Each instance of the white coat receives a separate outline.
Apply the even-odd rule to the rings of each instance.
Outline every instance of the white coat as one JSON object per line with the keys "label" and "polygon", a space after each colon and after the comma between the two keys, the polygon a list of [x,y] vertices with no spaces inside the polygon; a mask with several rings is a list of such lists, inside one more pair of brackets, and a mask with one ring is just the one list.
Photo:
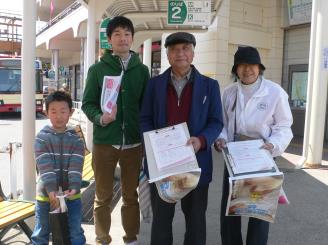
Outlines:
{"label": "white coat", "polygon": [[[261,138],[267,143],[272,143],[274,147],[272,154],[274,156],[278,156],[282,154],[290,142],[293,136],[291,129],[291,127],[293,120],[288,100],[288,95],[279,85],[262,77],[261,84],[259,88],[248,101],[245,105],[240,83],[238,82],[231,84],[223,91],[222,97],[222,101],[224,120],[224,127],[219,137],[224,139],[228,142],[233,141],[235,122],[235,114],[236,116],[236,123],[237,133],[256,138]],[[237,103],[235,103],[237,90],[238,94]]]}

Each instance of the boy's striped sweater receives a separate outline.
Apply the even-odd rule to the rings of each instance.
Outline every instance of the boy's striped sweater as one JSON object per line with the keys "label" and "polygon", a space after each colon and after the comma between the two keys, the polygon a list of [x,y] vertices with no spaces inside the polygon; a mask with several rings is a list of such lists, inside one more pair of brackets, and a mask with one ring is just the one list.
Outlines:
{"label": "boy's striped sweater", "polygon": [[38,171],[39,174],[37,184],[37,200],[44,201],[48,201],[48,192],[58,191],[60,179],[60,164],[62,161],[63,175],[63,191],[75,189],[79,193],[80,191],[82,174],[84,159],[84,144],[80,138],[73,129],[66,129],[66,131],[62,133],[57,133],[51,126],[46,126],[36,135],[35,146],[35,158]]}

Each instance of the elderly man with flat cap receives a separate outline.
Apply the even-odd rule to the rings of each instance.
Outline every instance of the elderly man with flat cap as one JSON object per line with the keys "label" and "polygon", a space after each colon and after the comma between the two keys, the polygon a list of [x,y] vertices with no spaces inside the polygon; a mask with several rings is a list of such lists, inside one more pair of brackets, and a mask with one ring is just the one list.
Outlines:
{"label": "elderly man with flat cap", "polygon": [[[181,207],[185,217],[186,226],[186,230],[184,238],[184,245],[206,245],[206,214],[209,184],[212,179],[212,165],[211,146],[220,133],[223,126],[223,121],[221,109],[221,101],[218,81],[214,80],[203,75],[191,64],[194,57],[194,50],[196,43],[195,37],[192,34],[184,32],[178,32],[170,35],[166,38],[165,45],[167,52],[167,57],[171,66],[162,74],[150,80],[146,88],[142,105],[140,117],[140,124],[142,133],[148,131],[162,128],[184,122],[186,122],[191,136],[187,143],[193,146],[201,172],[200,180],[197,187],[181,199]],[[153,213],[153,217],[151,233],[151,245],[170,245],[173,243],[172,229],[172,223],[175,211],[175,204],[169,203],[162,200],[159,195],[155,184],[151,184],[151,201]],[[147,168],[147,160],[145,164]]]}

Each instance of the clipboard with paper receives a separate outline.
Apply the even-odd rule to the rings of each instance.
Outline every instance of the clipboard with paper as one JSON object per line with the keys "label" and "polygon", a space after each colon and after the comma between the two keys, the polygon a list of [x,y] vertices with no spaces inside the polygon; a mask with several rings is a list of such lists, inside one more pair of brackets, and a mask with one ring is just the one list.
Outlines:
{"label": "clipboard with paper", "polygon": [[227,160],[226,162],[230,175],[236,176],[248,174],[265,173],[272,173],[279,172],[274,160],[268,151],[260,148],[264,143],[262,139],[258,139],[252,140],[230,142],[227,143],[227,148],[224,149],[224,154]]}
{"label": "clipboard with paper", "polygon": [[160,197],[165,201],[169,203],[175,203],[186,195],[197,186],[200,178],[201,170],[198,166],[197,160],[192,145],[186,145],[187,141],[190,137],[186,122],[172,126],[147,132],[144,133],[144,140],[146,151],[150,181],[155,183]]}
{"label": "clipboard with paper", "polygon": [[195,154],[191,145],[187,146],[186,143],[190,136],[186,122],[172,126],[147,132],[144,133],[144,140],[146,151],[149,173],[150,177],[149,182],[154,182],[173,175],[190,172],[200,172],[201,170],[198,165]]}
{"label": "clipboard with paper", "polygon": [[242,216],[258,218],[270,222],[274,222],[275,217],[284,177],[283,172],[280,172],[273,158],[267,153],[263,149],[259,149],[258,145],[263,145],[263,140],[252,140],[248,141],[229,142],[222,152],[229,175],[229,194],[226,209],[226,216]]}

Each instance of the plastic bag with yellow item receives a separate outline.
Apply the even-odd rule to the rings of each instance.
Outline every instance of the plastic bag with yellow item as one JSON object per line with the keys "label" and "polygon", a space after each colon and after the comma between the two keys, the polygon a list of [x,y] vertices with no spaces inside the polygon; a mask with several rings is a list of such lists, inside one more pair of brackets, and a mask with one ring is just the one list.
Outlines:
{"label": "plastic bag with yellow item", "polygon": [[198,172],[191,172],[173,175],[165,178],[161,180],[155,182],[159,195],[163,200],[169,203],[175,203],[179,200],[183,198],[185,196],[191,191],[197,187],[199,180],[201,172],[200,171]]}

